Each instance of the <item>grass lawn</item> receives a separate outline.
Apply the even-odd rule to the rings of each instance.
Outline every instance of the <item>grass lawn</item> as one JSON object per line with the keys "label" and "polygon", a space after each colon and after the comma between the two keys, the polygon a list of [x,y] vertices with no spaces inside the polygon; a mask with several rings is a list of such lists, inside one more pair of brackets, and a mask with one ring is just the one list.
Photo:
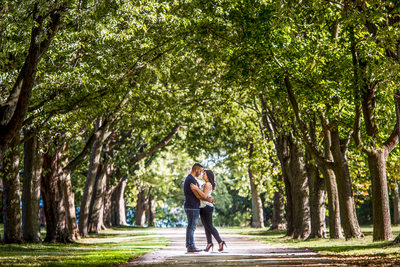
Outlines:
{"label": "grass lawn", "polygon": [[[261,230],[252,228],[232,228],[220,229],[224,233],[237,233],[245,236],[251,239],[254,239],[266,243],[283,247],[304,248],[308,248],[312,250],[320,252],[324,254],[336,255],[369,256],[375,256],[379,255],[384,256],[389,256],[400,257],[400,256],[397,256],[400,249],[400,245],[392,246],[388,241],[374,242],[372,240],[372,236],[373,230],[372,226],[362,226],[362,231],[365,236],[364,238],[347,240],[343,239],[321,239],[299,240],[295,240],[291,238],[285,237],[286,231],[269,231],[266,229]],[[392,228],[394,239],[400,232],[400,226],[395,226]]]}
{"label": "grass lawn", "polygon": [[[0,245],[0,266],[80,266],[84,265],[91,266],[103,266],[124,263],[139,256],[168,245],[168,240],[160,236],[153,234],[152,229],[148,229],[131,227],[117,227],[103,231],[99,234],[80,240],[75,244],[40,244]],[[3,234],[3,225],[0,225],[0,233]]]}

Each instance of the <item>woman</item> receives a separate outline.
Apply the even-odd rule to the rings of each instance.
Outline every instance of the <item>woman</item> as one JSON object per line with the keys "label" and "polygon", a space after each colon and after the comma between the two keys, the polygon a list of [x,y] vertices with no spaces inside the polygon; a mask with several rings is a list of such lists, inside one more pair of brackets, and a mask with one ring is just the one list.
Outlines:
{"label": "woman", "polygon": [[[200,201],[200,215],[203,226],[204,226],[207,240],[207,245],[204,251],[208,252],[214,246],[212,242],[212,235],[216,239],[219,245],[218,251],[223,251],[223,246],[227,247],[225,242],[221,239],[217,230],[213,225],[212,216],[214,208],[213,204],[209,202],[205,201]],[[212,191],[215,190],[216,185],[215,181],[214,174],[211,170],[205,170],[203,174],[203,179],[205,183],[202,191],[198,186],[194,184],[190,185],[193,190],[197,191],[199,195],[203,198],[207,198],[207,196],[211,196]]]}

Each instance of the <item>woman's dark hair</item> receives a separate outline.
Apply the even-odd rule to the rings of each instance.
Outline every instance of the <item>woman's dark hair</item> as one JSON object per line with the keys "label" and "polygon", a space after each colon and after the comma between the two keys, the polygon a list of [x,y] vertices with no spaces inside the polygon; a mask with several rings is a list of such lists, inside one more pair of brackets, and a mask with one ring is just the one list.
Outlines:
{"label": "woman's dark hair", "polygon": [[206,169],[208,170],[205,170],[205,171],[207,175],[207,177],[209,181],[212,185],[212,188],[214,191],[216,186],[214,174],[211,170]]}

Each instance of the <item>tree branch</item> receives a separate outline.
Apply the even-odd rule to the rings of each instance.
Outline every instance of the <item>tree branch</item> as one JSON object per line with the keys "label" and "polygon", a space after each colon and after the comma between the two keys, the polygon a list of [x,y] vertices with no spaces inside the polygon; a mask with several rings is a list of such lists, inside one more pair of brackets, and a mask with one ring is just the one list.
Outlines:
{"label": "tree branch", "polygon": [[175,125],[167,136],[158,143],[152,147],[148,150],[141,153],[140,154],[133,157],[129,160],[129,168],[136,164],[138,162],[142,159],[147,157],[152,154],[156,152],[167,145],[174,137],[177,133],[181,126],[182,125]]}
{"label": "tree branch", "polygon": [[394,96],[396,112],[396,124],[392,133],[388,139],[384,144],[384,156],[387,157],[389,153],[393,150],[400,140],[400,92],[398,90]]}
{"label": "tree branch", "polygon": [[13,86],[12,90],[6,102],[6,103],[0,105],[0,156],[5,151],[11,141],[19,132],[22,127],[24,119],[27,114],[31,93],[34,83],[37,67],[44,53],[47,51],[61,24],[61,12],[55,12],[50,15],[51,18],[49,22],[46,34],[44,34],[43,39],[40,43],[37,43],[39,37],[43,31],[42,26],[44,18],[42,16],[38,16],[35,20],[38,24],[33,27],[31,33],[31,39],[29,47],[29,52]]}
{"label": "tree branch", "polygon": [[315,159],[316,160],[321,164],[323,164],[329,167],[333,167],[333,162],[325,158],[318,150],[314,144],[313,145],[312,139],[308,132],[307,128],[305,124],[300,117],[300,113],[297,101],[296,99],[288,76],[285,76],[285,84],[288,94],[288,96],[297,120],[300,127],[300,130],[303,141]]}

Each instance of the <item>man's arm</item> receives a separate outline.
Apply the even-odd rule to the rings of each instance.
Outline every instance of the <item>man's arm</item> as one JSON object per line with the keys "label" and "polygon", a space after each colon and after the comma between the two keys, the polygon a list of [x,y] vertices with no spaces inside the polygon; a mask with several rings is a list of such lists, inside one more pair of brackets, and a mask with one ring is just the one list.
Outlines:
{"label": "man's arm", "polygon": [[197,198],[200,200],[207,201],[207,198],[203,195],[199,194],[199,192],[197,190],[193,189],[191,189],[194,194],[196,197]]}
{"label": "man's arm", "polygon": [[197,187],[193,187],[195,188],[191,188],[192,191],[196,197],[197,198],[200,200],[207,201],[211,203],[214,203],[214,199],[212,197],[208,197]]}

